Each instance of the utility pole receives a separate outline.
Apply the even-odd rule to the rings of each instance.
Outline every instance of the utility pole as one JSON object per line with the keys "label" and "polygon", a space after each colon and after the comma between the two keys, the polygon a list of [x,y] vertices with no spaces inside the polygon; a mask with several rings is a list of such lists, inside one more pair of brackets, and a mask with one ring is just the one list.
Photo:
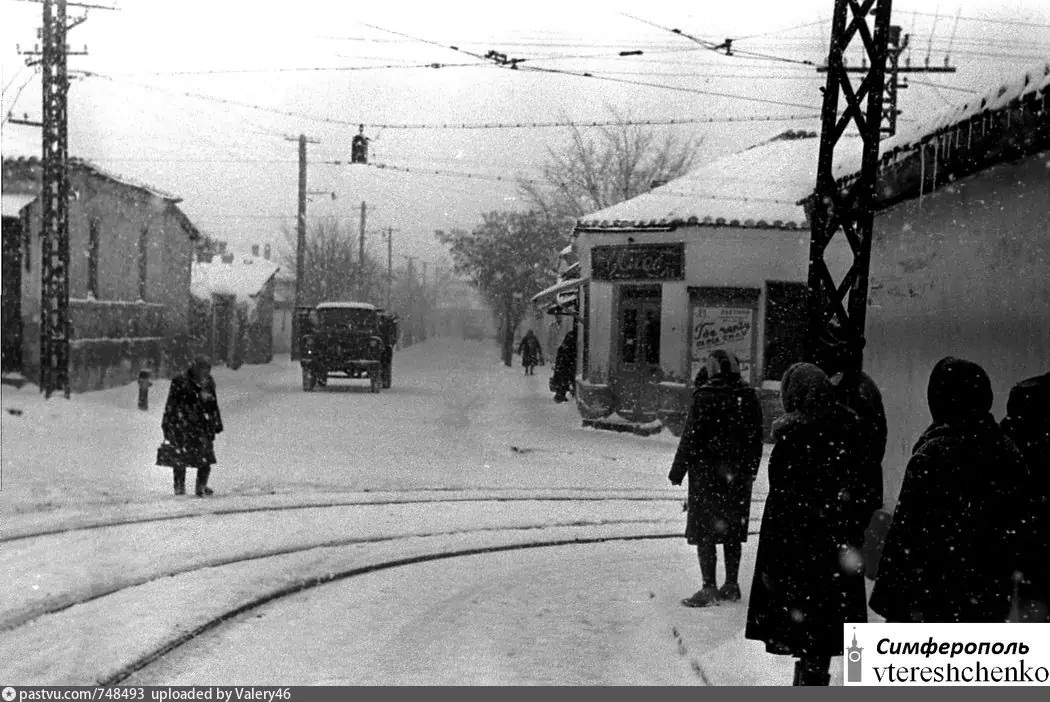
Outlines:
{"label": "utility pole", "polygon": [[363,301],[367,292],[365,281],[365,263],[366,209],[366,204],[363,200],[361,203],[360,218],[359,251],[359,274],[358,279],[359,299]]}
{"label": "utility pole", "polygon": [[[818,358],[822,339],[837,319],[846,342],[859,345],[864,336],[870,257],[879,153],[880,127],[883,111],[883,92],[890,31],[891,0],[835,0],[827,69],[828,75],[823,98],[822,123],[815,192],[807,203],[811,226],[808,284],[808,327],[805,354],[808,361]],[[861,136],[861,170],[856,180],[842,187],[837,183],[833,171],[837,146],[852,147],[852,140],[840,140],[851,120]],[[840,282],[836,282],[824,258],[829,243],[840,230],[849,243],[853,258],[849,269]],[[859,86],[852,86],[843,54],[855,38],[863,46],[869,66]],[[874,17],[874,32],[868,25],[868,16]],[[846,100],[840,115],[840,93]]]}
{"label": "utility pole", "polygon": [[299,338],[299,309],[303,303],[303,284],[305,260],[306,236],[307,178],[307,143],[320,144],[319,140],[309,138],[304,134],[300,134],[298,138],[285,137],[285,141],[297,141],[299,158],[298,188],[297,231],[296,260],[295,298],[295,308],[293,312],[291,328],[291,359],[296,360],[300,359]]}
{"label": "utility pole", "polygon": [[68,399],[71,391],[70,366],[70,341],[73,332],[69,316],[69,231],[68,106],[69,74],[67,64],[68,54],[87,54],[69,51],[66,40],[68,31],[86,20],[86,15],[67,22],[67,5],[84,6],[79,3],[69,3],[65,0],[42,0],[41,45],[23,54],[40,57],[25,60],[27,65],[40,65],[42,77],[42,119],[38,126],[42,128],[42,152],[41,225],[40,233],[41,251],[40,348],[40,388],[48,400],[57,389]]}
{"label": "utility pole", "polygon": [[427,286],[428,272],[428,262],[423,260],[422,267],[422,301],[420,315],[421,341],[426,341],[428,335],[428,331],[427,327],[428,323],[430,306],[429,293]]}
{"label": "utility pole", "polygon": [[[901,41],[902,28],[893,24],[889,29],[888,44],[886,58],[888,65],[885,72],[886,76],[884,89],[885,93],[883,104],[881,134],[886,137],[893,136],[897,128],[897,118],[902,112],[898,107],[898,90],[908,88],[907,79],[903,83],[898,80],[899,73],[955,73],[957,68],[949,65],[949,56],[945,57],[944,66],[931,66],[927,58],[923,66],[911,66],[908,59],[904,68],[899,65],[900,56],[908,46],[910,35],[904,34]],[[867,60],[863,60],[861,67],[844,67],[845,73],[868,73]],[[828,66],[819,66],[817,72],[828,72]]]}
{"label": "utility pole", "polygon": [[386,308],[388,312],[391,311],[392,299],[393,262],[393,256],[392,237],[394,230],[392,227],[387,227],[387,242],[388,266],[386,286]]}
{"label": "utility pole", "polygon": [[415,269],[413,256],[403,256],[408,260],[407,271],[408,297],[408,324],[406,324],[406,330],[408,334],[408,338],[406,346],[412,345],[415,341],[416,308],[415,299]]}

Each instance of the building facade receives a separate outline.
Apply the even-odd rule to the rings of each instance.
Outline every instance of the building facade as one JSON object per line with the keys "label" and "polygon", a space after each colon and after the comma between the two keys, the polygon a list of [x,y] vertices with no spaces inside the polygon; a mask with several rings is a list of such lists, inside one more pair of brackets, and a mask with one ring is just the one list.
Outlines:
{"label": "building facade", "polygon": [[[167,376],[182,369],[192,352],[189,334],[190,274],[193,246],[200,233],[178,207],[179,198],[154,188],[108,172],[92,164],[76,160],[70,166],[69,241],[70,318],[73,331],[70,348],[71,387],[74,393],[120,385],[137,379],[140,369]],[[22,242],[20,248],[21,372],[33,382],[39,379],[41,288],[40,241],[41,205],[36,198],[20,210]],[[39,184],[40,164],[36,158],[4,162],[5,179]]]}

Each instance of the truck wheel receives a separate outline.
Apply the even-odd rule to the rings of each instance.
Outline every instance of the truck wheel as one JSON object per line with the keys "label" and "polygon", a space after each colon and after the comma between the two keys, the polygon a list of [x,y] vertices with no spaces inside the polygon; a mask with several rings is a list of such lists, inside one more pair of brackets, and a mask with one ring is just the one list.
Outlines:
{"label": "truck wheel", "polygon": [[381,371],[374,371],[369,374],[370,382],[370,393],[379,393],[381,389],[382,385]]}
{"label": "truck wheel", "polygon": [[313,372],[309,369],[304,367],[302,370],[302,376],[303,390],[306,392],[310,392],[314,390],[316,383],[316,378]]}

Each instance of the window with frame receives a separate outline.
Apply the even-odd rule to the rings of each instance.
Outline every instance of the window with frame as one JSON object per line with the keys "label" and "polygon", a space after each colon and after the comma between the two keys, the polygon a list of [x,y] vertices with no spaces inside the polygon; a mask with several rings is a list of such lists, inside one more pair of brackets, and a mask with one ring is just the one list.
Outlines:
{"label": "window with frame", "polygon": [[144,226],[140,232],[139,245],[139,297],[142,301],[147,299],[148,252],[148,242],[149,230],[148,226]]}
{"label": "window with frame", "polygon": [[91,218],[89,225],[88,260],[88,276],[87,291],[89,296],[98,299],[99,297],[99,265],[100,243],[100,222],[98,218]]}
{"label": "window with frame", "polygon": [[767,287],[764,368],[763,378],[772,381],[780,381],[785,371],[793,364],[803,359],[807,320],[807,287],[805,283],[778,282],[768,282]]}

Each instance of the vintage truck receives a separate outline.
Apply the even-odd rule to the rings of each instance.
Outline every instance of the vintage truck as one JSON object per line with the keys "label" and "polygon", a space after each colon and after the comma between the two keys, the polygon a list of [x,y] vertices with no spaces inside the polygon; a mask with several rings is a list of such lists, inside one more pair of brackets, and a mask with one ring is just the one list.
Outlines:
{"label": "vintage truck", "polygon": [[371,392],[376,393],[392,385],[393,348],[397,341],[397,317],[370,304],[361,302],[323,302],[313,307],[301,307],[297,309],[303,390],[309,392],[318,387],[325,387],[329,378],[369,379]]}

